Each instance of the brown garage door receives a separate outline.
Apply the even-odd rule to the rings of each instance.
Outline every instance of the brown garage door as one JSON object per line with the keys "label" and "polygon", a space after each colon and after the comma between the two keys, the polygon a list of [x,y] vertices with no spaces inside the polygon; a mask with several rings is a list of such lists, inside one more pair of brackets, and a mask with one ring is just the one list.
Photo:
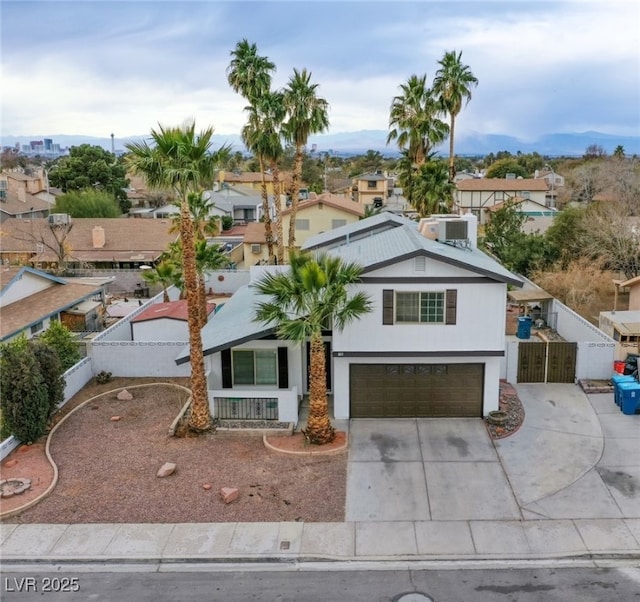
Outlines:
{"label": "brown garage door", "polygon": [[435,417],[477,417],[482,415],[484,364],[350,364],[350,414],[352,418]]}

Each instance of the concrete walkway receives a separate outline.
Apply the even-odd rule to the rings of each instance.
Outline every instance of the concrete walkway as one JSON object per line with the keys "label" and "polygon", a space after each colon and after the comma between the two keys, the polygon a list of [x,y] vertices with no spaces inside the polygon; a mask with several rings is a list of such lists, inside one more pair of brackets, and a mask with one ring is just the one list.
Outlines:
{"label": "concrete walkway", "polygon": [[346,523],[274,523],[63,525],[0,524],[2,560],[5,565],[12,562],[157,561],[329,560],[518,560],[560,558],[621,558],[633,566],[640,564],[640,415],[623,416],[608,393],[587,397],[574,385],[517,385],[527,415],[522,429],[507,439],[491,442],[480,420],[447,420],[351,421]]}

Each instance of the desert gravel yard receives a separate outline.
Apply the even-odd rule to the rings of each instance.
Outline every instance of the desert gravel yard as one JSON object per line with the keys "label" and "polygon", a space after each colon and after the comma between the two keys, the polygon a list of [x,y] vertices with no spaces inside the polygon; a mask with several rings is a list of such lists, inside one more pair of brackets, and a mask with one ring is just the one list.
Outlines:
{"label": "desert gravel yard", "polygon": [[[53,492],[39,503],[8,521],[22,523],[88,523],[255,522],[294,521],[317,522],[340,522],[344,520],[347,453],[325,456],[289,456],[267,450],[259,436],[217,433],[195,438],[177,438],[168,436],[168,429],[187,398],[187,393],[175,387],[164,385],[129,389],[135,398],[129,401],[117,400],[117,391],[105,394],[89,402],[64,421],[52,436],[51,454],[59,469],[59,480]],[[238,500],[225,505],[220,496],[221,487],[238,487],[240,495]],[[175,473],[165,478],[157,478],[157,471],[166,462],[174,462],[177,466]]]}

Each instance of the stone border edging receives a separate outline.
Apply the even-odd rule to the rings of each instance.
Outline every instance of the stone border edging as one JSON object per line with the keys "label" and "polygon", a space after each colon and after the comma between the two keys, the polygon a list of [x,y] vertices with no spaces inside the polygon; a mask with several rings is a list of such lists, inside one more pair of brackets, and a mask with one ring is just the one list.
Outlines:
{"label": "stone border edging", "polygon": [[189,393],[192,391],[185,386],[174,383],[147,383],[143,384],[119,387],[94,396],[81,403],[58,421],[48,434],[45,447],[45,452],[46,458],[52,467],[54,472],[52,481],[48,488],[41,494],[37,497],[21,506],[0,514],[0,520],[14,516],[34,506],[51,493],[57,484],[59,476],[58,468],[51,455],[50,448],[51,438],[58,428],[68,418],[91,401],[100,397],[119,391],[144,387],[163,386],[168,386],[180,388]]}
{"label": "stone border edging", "polygon": [[281,449],[269,443],[267,439],[267,434],[263,435],[263,443],[267,449],[278,453],[291,455],[302,456],[332,455],[344,452],[348,447],[348,433],[345,433],[345,442],[341,447],[328,450],[317,450],[303,451],[287,450]]}

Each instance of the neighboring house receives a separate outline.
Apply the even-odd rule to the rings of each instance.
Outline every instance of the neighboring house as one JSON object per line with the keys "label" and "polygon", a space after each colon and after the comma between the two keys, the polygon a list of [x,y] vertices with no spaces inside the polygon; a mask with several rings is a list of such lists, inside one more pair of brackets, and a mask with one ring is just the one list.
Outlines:
{"label": "neighboring house", "polygon": [[481,225],[486,222],[486,212],[482,211],[491,207],[496,204],[515,199],[516,197],[534,201],[540,205],[545,206],[548,185],[544,179],[518,179],[482,178],[462,180],[456,183],[456,189],[454,193],[454,211],[462,214],[470,212],[477,216]]}
{"label": "neighboring house", "polygon": [[366,173],[355,177],[352,182],[353,192],[353,200],[363,205],[367,205],[382,206],[391,195],[393,190],[394,180],[381,171],[377,171],[373,173]]}
{"label": "neighboring house", "polygon": [[[244,262],[245,267],[256,265],[265,264],[269,261],[267,244],[266,243],[265,226],[263,222],[254,222],[247,225],[245,231],[243,240]],[[274,243],[276,237],[275,224],[273,224]],[[274,254],[277,252],[274,247]]]}
{"label": "neighboring house", "polygon": [[548,188],[545,201],[548,207],[557,207],[557,200],[558,194],[565,186],[565,177],[549,169],[544,169],[542,170],[536,170],[534,174],[534,179],[544,179],[547,183]]}
{"label": "neighboring house", "polygon": [[0,179],[0,224],[11,218],[23,219],[44,218],[50,213],[50,204],[34,195],[26,192],[24,188],[19,188],[16,190],[9,190],[2,187],[3,181]]}
{"label": "neighboring house", "polygon": [[[256,194],[261,195],[262,187],[262,181],[261,174],[257,172],[242,172],[238,173],[221,170],[218,174],[218,182],[222,191],[225,187],[232,188],[237,185],[242,185],[246,187],[250,187]],[[278,193],[284,196],[291,185],[291,175],[287,172],[280,172],[278,181],[279,187]],[[274,194],[274,180],[273,175],[269,173],[265,173],[265,179],[267,192],[270,196]]]}
{"label": "neighboring house", "polygon": [[[330,231],[348,224],[359,221],[364,215],[364,206],[351,200],[325,192],[319,196],[310,192],[310,199],[299,202],[296,216],[295,247],[303,247],[310,238],[320,233]],[[291,208],[282,211],[283,235],[287,241],[291,217]]]}
{"label": "neighboring house", "polygon": [[[527,218],[521,227],[522,231],[528,234],[535,233],[543,234],[552,224],[555,218],[558,215],[558,211],[536,201],[520,197],[516,197],[510,200],[515,210],[519,213],[525,214]],[[500,209],[504,207],[507,201],[503,201],[484,209],[485,215],[484,223],[489,222],[493,214]]]}
{"label": "neighboring house", "polygon": [[[166,303],[152,304],[146,309],[130,320],[133,341],[189,341],[187,300],[179,300]],[[215,310],[215,304],[207,303],[208,316]]]}
{"label": "neighboring house", "polygon": [[57,266],[61,257],[65,257],[68,267],[85,267],[89,265],[95,268],[111,269],[116,268],[132,269],[155,263],[171,242],[177,241],[178,235],[169,231],[171,224],[169,220],[138,220],[122,218],[71,218],[64,214],[52,214],[48,219],[8,220],[1,224],[2,247],[0,253],[3,262],[52,267]]}
{"label": "neighboring house", "polygon": [[59,320],[72,330],[100,330],[102,325],[104,304],[104,285],[94,284],[60,278],[30,267],[14,267],[0,267],[0,341],[7,341],[23,333],[30,338],[48,328],[50,320]]}
{"label": "neighboring house", "polygon": [[628,311],[614,311],[600,312],[598,328],[616,342],[615,357],[616,360],[624,360],[628,353],[640,353],[640,310],[630,310]]}
{"label": "neighboring house", "polygon": [[[417,223],[387,212],[324,233],[306,241],[305,249],[324,252],[361,265],[365,269],[358,288],[370,296],[374,310],[341,331],[326,331],[327,385],[333,393],[335,419],[363,417],[380,418],[427,416],[481,416],[498,408],[501,363],[505,350],[506,286],[522,287],[523,281],[475,247],[476,232],[469,232],[470,240],[461,245],[428,239],[419,232]],[[308,392],[308,345],[300,347],[289,341],[276,339],[275,325],[254,322],[256,302],[260,300],[251,284],[239,289],[201,331],[212,406],[230,399],[285,400]],[[252,269],[252,283],[270,270],[287,270],[286,266],[266,266]],[[189,362],[187,350],[177,357],[177,364]],[[470,226],[476,222],[470,217],[467,221]]]}
{"label": "neighboring house", "polygon": [[624,287],[628,289],[629,295],[628,306],[628,310],[633,311],[640,311],[640,276],[636,276],[636,277],[622,281],[613,281],[617,289]]}

